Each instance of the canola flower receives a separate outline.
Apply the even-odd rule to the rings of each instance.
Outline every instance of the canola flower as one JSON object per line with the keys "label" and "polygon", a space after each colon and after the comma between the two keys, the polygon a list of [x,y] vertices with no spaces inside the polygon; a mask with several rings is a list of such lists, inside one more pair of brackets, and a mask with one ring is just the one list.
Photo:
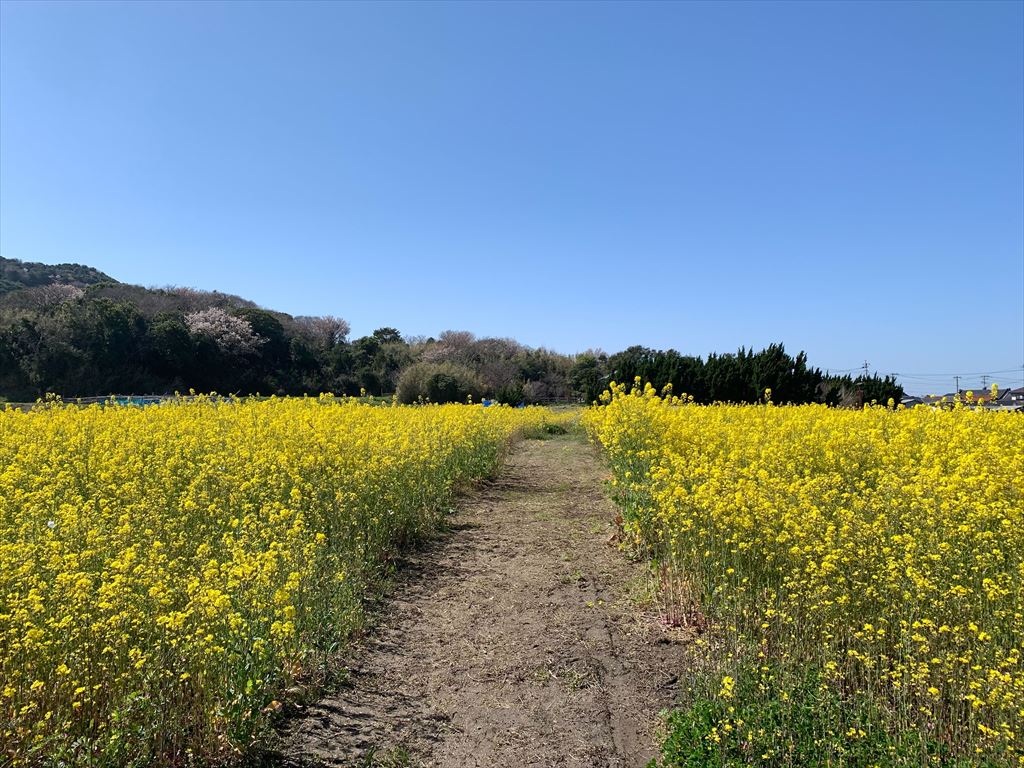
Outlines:
{"label": "canola flower", "polygon": [[48,405],[29,412],[0,410],[0,763],[19,765],[143,765],[217,761],[238,753],[260,736],[286,688],[315,674],[359,624],[363,594],[400,547],[431,532],[442,521],[458,488],[495,470],[511,437],[527,429],[539,429],[556,417],[544,409],[450,405],[377,407],[323,395],[317,398],[256,401],[181,399],[146,408]]}
{"label": "canola flower", "polygon": [[[869,406],[861,410],[830,409],[823,406],[702,405],[636,384],[630,389],[618,384],[582,418],[589,433],[604,449],[612,467],[612,490],[623,511],[628,540],[653,558],[665,584],[691,586],[669,590],[669,596],[695,594],[712,622],[712,631],[699,642],[712,667],[691,710],[672,717],[665,752],[683,766],[701,758],[732,765],[1024,765],[1024,667],[1024,417],[955,405],[948,409]],[[796,727],[808,728],[803,747]]]}

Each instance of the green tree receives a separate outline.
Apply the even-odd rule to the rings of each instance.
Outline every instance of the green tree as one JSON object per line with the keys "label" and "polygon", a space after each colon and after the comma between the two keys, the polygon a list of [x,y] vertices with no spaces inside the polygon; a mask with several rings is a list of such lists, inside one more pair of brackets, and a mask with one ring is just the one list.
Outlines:
{"label": "green tree", "polygon": [[596,355],[589,353],[583,353],[576,358],[570,371],[569,379],[574,393],[585,402],[589,403],[598,399],[608,384],[608,378],[602,368],[601,362]]}

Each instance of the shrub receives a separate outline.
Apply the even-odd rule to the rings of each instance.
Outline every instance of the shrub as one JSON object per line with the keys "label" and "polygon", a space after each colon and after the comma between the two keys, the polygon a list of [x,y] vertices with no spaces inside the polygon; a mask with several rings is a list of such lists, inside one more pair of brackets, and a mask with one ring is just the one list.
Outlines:
{"label": "shrub", "polygon": [[397,393],[398,400],[402,403],[407,404],[422,400],[437,403],[465,402],[470,397],[474,400],[478,400],[482,397],[483,387],[474,372],[462,366],[449,363],[418,363],[407,368],[402,374],[398,382]]}
{"label": "shrub", "polygon": [[508,383],[499,388],[495,394],[495,398],[499,403],[515,406],[524,403],[524,387],[521,381],[516,380]]}

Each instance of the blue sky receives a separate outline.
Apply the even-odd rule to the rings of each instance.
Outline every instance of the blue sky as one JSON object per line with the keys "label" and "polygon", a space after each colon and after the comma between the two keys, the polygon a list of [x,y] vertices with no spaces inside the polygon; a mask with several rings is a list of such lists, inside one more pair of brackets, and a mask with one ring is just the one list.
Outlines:
{"label": "blue sky", "polygon": [[[26,260],[87,262],[127,282],[221,289],[294,314],[336,314],[348,319],[357,335],[388,324],[412,335],[462,328],[571,352],[596,346],[612,352],[634,343],[700,354],[783,341],[818,365],[917,374],[1017,370],[1024,364],[1024,4],[1018,2],[619,4],[51,3],[6,1],[0,4],[0,255]],[[909,389],[938,391],[952,379],[907,378]]]}

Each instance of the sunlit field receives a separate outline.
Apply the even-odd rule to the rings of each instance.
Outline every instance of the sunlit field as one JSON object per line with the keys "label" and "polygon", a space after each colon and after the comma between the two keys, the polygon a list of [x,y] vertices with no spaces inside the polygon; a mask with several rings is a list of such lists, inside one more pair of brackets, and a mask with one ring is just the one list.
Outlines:
{"label": "sunlit field", "polygon": [[238,753],[258,737],[291,685],[313,682],[362,620],[362,601],[402,546],[429,534],[441,524],[459,488],[494,471],[509,441],[524,430],[541,431],[558,417],[543,409],[456,405],[389,408],[323,397],[264,401],[179,400],[147,407],[47,406],[30,412],[0,411],[0,631],[0,761],[23,765],[146,765],[222,759]]}
{"label": "sunlit field", "polygon": [[883,406],[848,411],[817,406],[733,405],[698,406],[636,386],[631,393],[619,385],[604,406],[586,411],[584,422],[611,462],[613,487],[631,544],[652,558],[669,620],[698,627],[700,670],[692,676],[693,697],[669,717],[663,758],[667,765],[1021,765],[1024,682],[1020,651],[1024,640],[1024,417],[967,408],[896,410]]}

